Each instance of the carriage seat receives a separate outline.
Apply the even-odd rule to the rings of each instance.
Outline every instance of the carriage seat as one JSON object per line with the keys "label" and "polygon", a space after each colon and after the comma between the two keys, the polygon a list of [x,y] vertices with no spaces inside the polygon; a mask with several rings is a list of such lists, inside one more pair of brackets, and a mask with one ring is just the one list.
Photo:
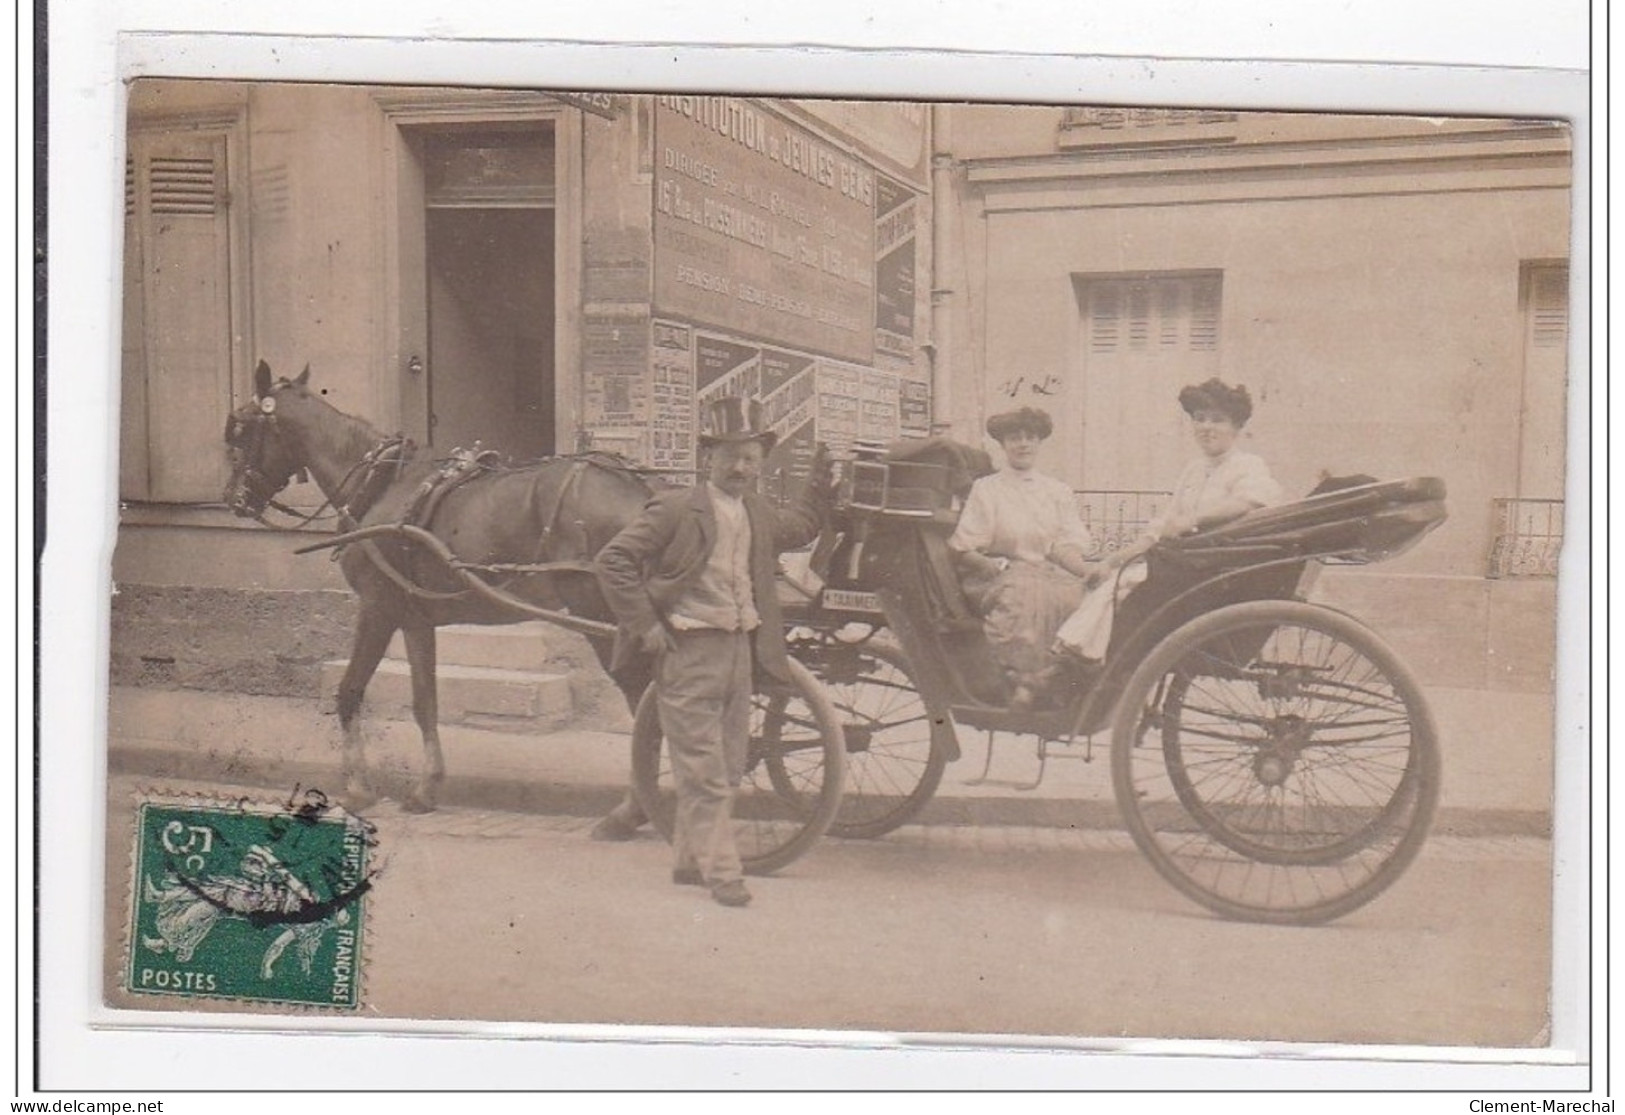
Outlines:
{"label": "carriage seat", "polygon": [[[916,593],[933,625],[943,632],[981,631],[981,616],[966,597],[946,541],[956,525],[962,503],[976,479],[993,471],[991,458],[985,451],[942,437],[895,440],[880,451],[861,454],[851,465],[841,503],[857,513],[865,567],[895,583],[906,580],[911,595]],[[900,547],[895,544],[906,537],[912,542]],[[892,552],[876,553],[876,546]]]}
{"label": "carriage seat", "polygon": [[924,518],[956,523],[959,508],[975,480],[994,471],[990,456],[983,450],[942,437],[895,440],[879,456],[852,462],[848,505],[861,510],[888,515]]}

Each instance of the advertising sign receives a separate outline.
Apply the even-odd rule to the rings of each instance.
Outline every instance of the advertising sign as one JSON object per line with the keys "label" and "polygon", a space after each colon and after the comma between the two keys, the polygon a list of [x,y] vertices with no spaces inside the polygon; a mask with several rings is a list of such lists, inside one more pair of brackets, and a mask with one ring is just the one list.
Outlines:
{"label": "advertising sign", "polygon": [[656,311],[867,364],[873,357],[876,175],[869,167],[756,102],[736,98],[663,95],[655,99],[654,296]]}
{"label": "advertising sign", "polygon": [[915,193],[883,176],[878,181],[876,218],[875,345],[877,351],[909,360],[915,356],[917,203]]}

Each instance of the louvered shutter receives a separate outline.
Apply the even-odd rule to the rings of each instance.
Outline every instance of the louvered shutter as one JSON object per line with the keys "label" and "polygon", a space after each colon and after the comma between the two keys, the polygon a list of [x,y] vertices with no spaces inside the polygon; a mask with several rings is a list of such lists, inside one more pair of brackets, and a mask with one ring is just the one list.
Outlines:
{"label": "louvered shutter", "polygon": [[1516,495],[1524,498],[1561,499],[1564,493],[1564,460],[1566,449],[1566,393],[1569,302],[1569,268],[1564,264],[1527,264],[1523,270],[1524,368],[1521,415],[1519,474]]}
{"label": "louvered shutter", "polygon": [[1165,489],[1181,463],[1193,453],[1176,400],[1181,386],[1217,375],[1222,277],[1214,272],[1195,273],[1144,273],[1079,278],[1078,293],[1084,333],[1083,390],[1072,394],[1083,401],[1074,421],[1083,429],[1081,471],[1068,470],[1075,485],[1092,489]]}
{"label": "louvered shutter", "polygon": [[230,270],[225,137],[217,135],[149,135],[133,134],[126,186],[127,228],[125,240],[124,449],[121,453],[121,474],[127,497],[166,502],[218,501],[227,473],[220,437],[230,405],[231,357]]}

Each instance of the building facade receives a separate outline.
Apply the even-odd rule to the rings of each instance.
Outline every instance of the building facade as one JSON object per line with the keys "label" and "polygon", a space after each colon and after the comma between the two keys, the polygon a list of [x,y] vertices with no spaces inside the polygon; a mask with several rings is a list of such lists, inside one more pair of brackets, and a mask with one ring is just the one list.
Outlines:
{"label": "building facade", "polygon": [[[1058,422],[1044,465],[1096,501],[1165,489],[1190,450],[1174,397],[1181,384],[1215,375],[1249,385],[1259,406],[1248,437],[1290,491],[1306,492],[1321,472],[1445,476],[1453,518],[1417,551],[1334,590],[1387,632],[1391,610],[1435,681],[1487,684],[1519,648],[1503,643],[1545,607],[1545,653],[1513,670],[1530,685],[1550,669],[1550,584],[1490,578],[1504,500],[1562,500],[1569,202],[1568,133],[1541,123],[1407,119],[149,80],[131,87],[127,161],[119,545],[114,560],[114,679],[308,693],[314,662],[343,650],[348,601],[331,562],[294,555],[291,535],[234,519],[218,503],[227,472],[220,434],[260,359],[289,376],[306,366],[329,402],[439,454],[478,443],[524,460],[599,446],[679,479],[693,475],[696,415],[710,396],[744,391],[762,397],[779,438],[766,484],[792,483],[818,440],[838,447],[940,430],[977,442],[986,414],[1025,402],[1048,407]],[[284,502],[314,509],[321,496],[302,484]]]}
{"label": "building facade", "polygon": [[1554,575],[1564,486],[1571,152],[1568,128],[1548,122],[1105,108],[957,106],[935,133],[939,161],[953,168],[938,184],[937,209],[947,220],[936,287],[952,300],[949,374],[935,404],[941,418],[974,437],[986,414],[1025,403],[1049,408],[1058,425],[1042,463],[1109,511],[1114,504],[1139,519],[1194,451],[1175,397],[1181,386],[1215,376],[1249,387],[1257,407],[1242,444],[1265,457],[1289,494],[1306,494],[1322,475],[1440,476],[1448,483],[1450,520],[1413,551],[1389,563],[1322,579],[1325,598],[1365,616],[1404,648],[1426,678],[1442,685],[1548,687],[1555,627]]}
{"label": "building facade", "polygon": [[[128,136],[120,485],[123,510],[115,565],[115,678],[154,674],[209,683],[203,662],[227,648],[187,646],[185,632],[240,628],[256,605],[330,651],[342,585],[329,562],[291,557],[288,535],[235,520],[218,505],[227,473],[221,437],[227,413],[251,398],[251,370],[261,358],[283,375],[311,366],[313,386],[331,403],[440,455],[479,444],[523,461],[596,446],[682,481],[694,473],[696,414],[712,395],[745,392],[762,397],[779,438],[766,483],[779,490],[806,466],[814,441],[887,440],[928,431],[930,393],[922,332],[928,315],[930,206],[927,113],[923,106],[699,97],[142,80],[131,88]],[[287,505],[314,510],[322,497],[307,483],[288,490]],[[318,650],[301,644],[277,652],[301,665]],[[298,667],[252,684],[283,689]]]}

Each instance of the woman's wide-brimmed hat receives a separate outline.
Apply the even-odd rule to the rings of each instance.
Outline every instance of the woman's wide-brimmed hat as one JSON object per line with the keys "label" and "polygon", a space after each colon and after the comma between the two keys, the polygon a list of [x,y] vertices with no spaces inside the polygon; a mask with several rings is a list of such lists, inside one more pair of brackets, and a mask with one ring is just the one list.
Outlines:
{"label": "woman's wide-brimmed hat", "polygon": [[994,415],[988,418],[985,428],[989,436],[1001,443],[1008,437],[1019,431],[1029,432],[1041,439],[1049,438],[1053,432],[1053,424],[1050,414],[1039,408],[1027,406],[1019,409]]}
{"label": "woman's wide-brimmed hat", "polygon": [[1178,398],[1181,406],[1187,414],[1194,415],[1201,410],[1217,411],[1230,417],[1237,427],[1243,426],[1250,419],[1253,408],[1251,397],[1245,386],[1239,385],[1231,387],[1215,377],[1200,384],[1187,386],[1180,391]]}
{"label": "woman's wide-brimmed hat", "polygon": [[710,401],[703,407],[698,438],[702,446],[724,443],[761,442],[767,451],[772,451],[778,436],[764,425],[762,404],[758,399],[741,396],[723,396]]}

